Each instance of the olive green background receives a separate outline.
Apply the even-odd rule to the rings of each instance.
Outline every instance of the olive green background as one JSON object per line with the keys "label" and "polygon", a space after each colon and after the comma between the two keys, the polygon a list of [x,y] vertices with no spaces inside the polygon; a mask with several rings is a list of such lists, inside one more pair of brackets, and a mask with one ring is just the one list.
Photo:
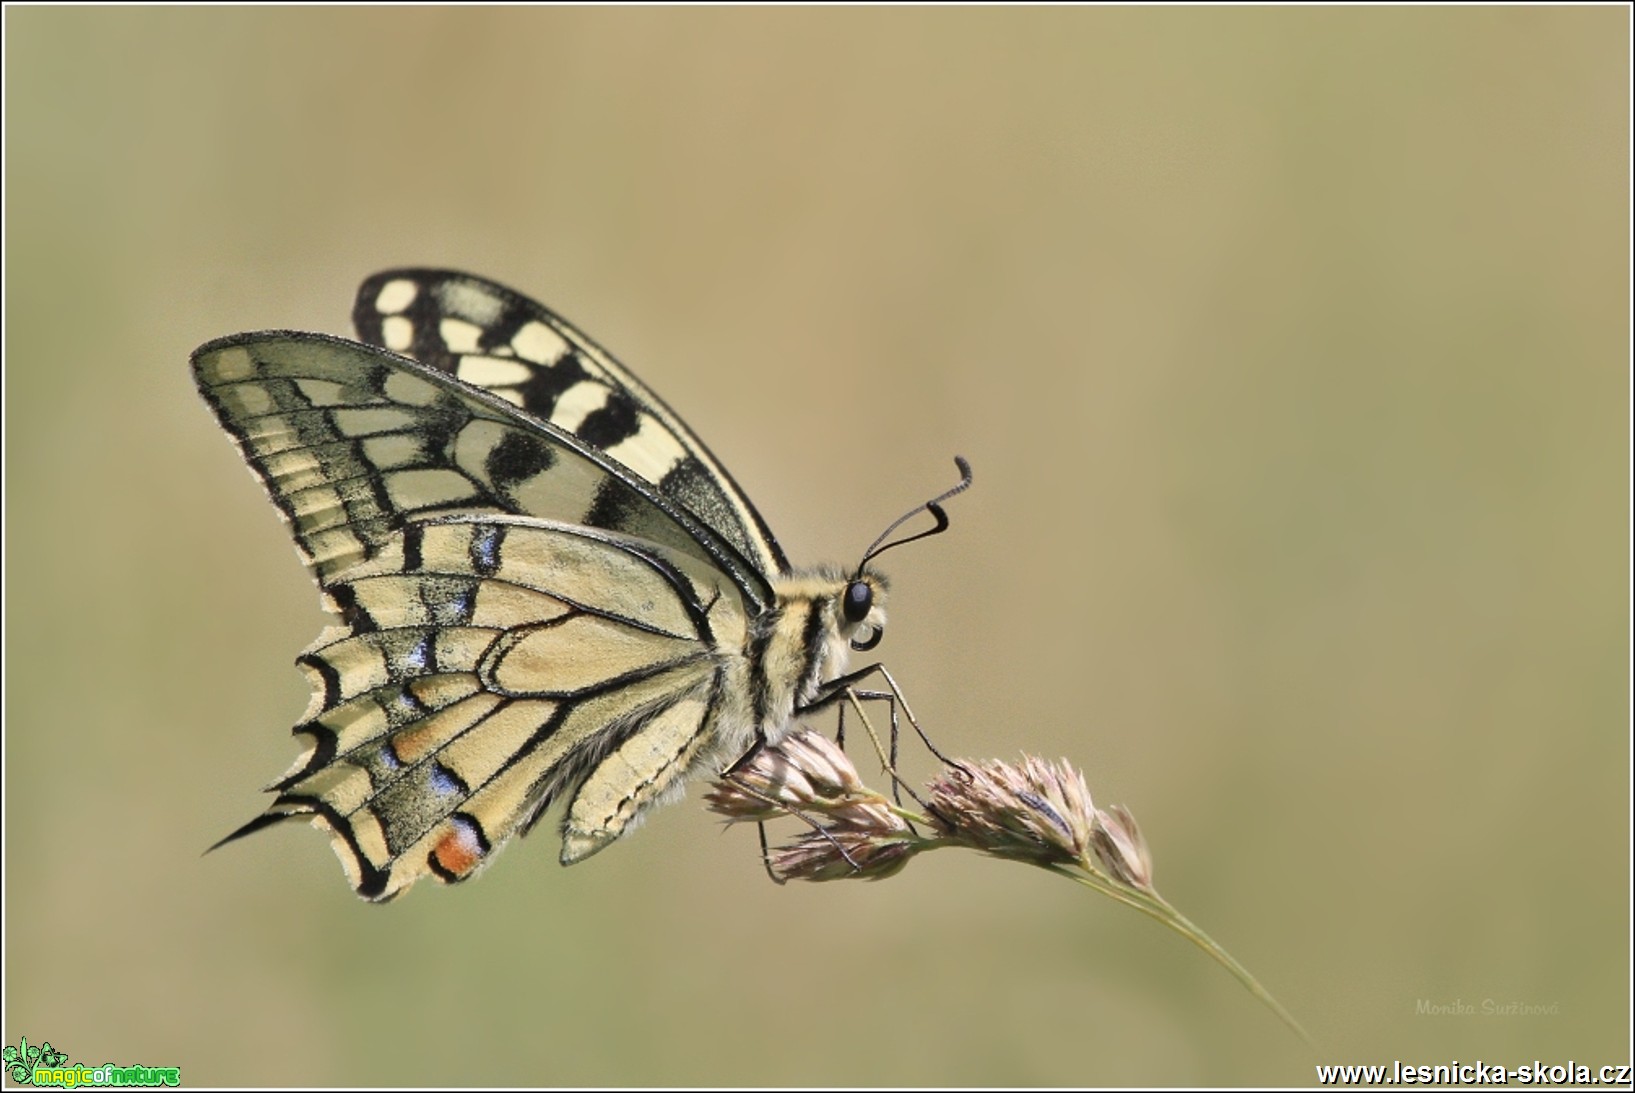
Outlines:
{"label": "olive green background", "polygon": [[[185,1083],[1308,1084],[1314,1062],[1623,1062],[1629,1056],[1628,11],[1579,10],[6,10],[5,1042],[51,1040],[75,1062],[178,1065]],[[344,333],[355,283],[393,264],[450,264],[503,280],[561,310],[634,367],[729,465],[797,561],[849,563],[890,518],[952,482],[955,451],[975,465],[949,534],[889,555],[893,623],[880,650],[945,748],[963,755],[1064,755],[1084,767],[1097,800],[1128,803],[1150,836],[1161,890],[1261,977],[1317,1038],[1309,1050],[1200,952],[1135,913],[1025,866],[945,851],[880,884],[770,885],[748,829],[721,833],[694,793],[601,857],[562,871],[550,831],[511,846],[479,881],[374,908],[354,898],[321,835],[289,826],[201,858],[203,848],[261,808],[260,786],[286,769],[307,689],[291,662],[324,620],[279,522],[190,385],[187,353],[212,336],[277,326]],[[1484,1002],[1548,1013],[1486,1015]]]}

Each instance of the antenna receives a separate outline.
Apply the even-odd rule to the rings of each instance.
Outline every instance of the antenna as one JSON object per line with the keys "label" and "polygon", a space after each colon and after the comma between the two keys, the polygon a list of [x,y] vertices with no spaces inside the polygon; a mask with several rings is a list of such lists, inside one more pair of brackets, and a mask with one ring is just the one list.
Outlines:
{"label": "antenna", "polygon": [[[956,455],[954,460],[962,478],[956,485],[928,501],[910,510],[891,523],[866,550],[860,562],[854,579],[861,578],[863,568],[871,559],[888,550],[906,543],[941,533],[949,527],[950,522],[941,504],[969,488],[972,483],[972,473],[970,465],[963,457]],[[918,513],[922,508],[935,518],[936,527],[881,545],[898,527]]]}

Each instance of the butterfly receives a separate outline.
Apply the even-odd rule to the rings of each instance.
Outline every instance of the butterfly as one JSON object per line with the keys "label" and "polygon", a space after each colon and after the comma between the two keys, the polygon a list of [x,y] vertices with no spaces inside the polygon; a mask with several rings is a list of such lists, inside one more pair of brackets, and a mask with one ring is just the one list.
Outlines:
{"label": "butterfly", "polygon": [[[835,701],[879,664],[848,673],[849,652],[871,650],[883,636],[886,579],[869,564],[881,551],[947,529],[942,502],[970,485],[970,465],[956,456],[960,483],[893,522],[852,568],[793,569],[765,522],[723,466],[674,412],[601,347],[547,308],[501,285],[461,272],[406,268],[373,275],[359,288],[353,315],[360,342],[293,330],[237,334],[202,344],[191,357],[198,389],[281,513],[336,622],[297,659],[315,692],[294,732],[309,748],[270,788],[272,804],[217,846],[290,818],[327,829],[353,889],[366,900],[387,901],[426,875],[457,883],[477,873],[513,834],[525,834],[560,800],[563,865],[586,859],[634,828],[651,808],[679,796],[689,774],[720,771],[784,737],[796,716]],[[887,542],[896,528],[923,508],[937,521],[932,529]]]}

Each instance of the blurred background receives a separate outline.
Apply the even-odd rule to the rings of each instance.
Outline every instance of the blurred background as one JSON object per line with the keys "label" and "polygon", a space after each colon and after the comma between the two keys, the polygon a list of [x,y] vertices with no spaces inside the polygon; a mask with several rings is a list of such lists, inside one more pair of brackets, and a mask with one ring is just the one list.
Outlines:
{"label": "blurred background", "polygon": [[[50,1040],[75,1062],[179,1066],[186,1084],[1310,1084],[1313,1062],[1627,1062],[1629,1023],[1628,10],[1476,10],[6,10],[5,1042]],[[290,825],[201,858],[202,849],[253,815],[299,749],[286,733],[308,699],[292,660],[325,621],[277,517],[191,387],[187,353],[215,335],[275,326],[345,333],[355,284],[399,263],[468,267],[549,303],[612,349],[692,423],[753,497],[793,559],[849,564],[889,519],[952,482],[956,451],[976,469],[947,535],[890,555],[892,626],[880,650],[945,750],[967,756],[1061,755],[1084,767],[1097,801],[1130,806],[1152,842],[1160,890],[1258,975],[1317,1038],[1308,1050],[1215,964],[1152,922],[1053,876],[967,853],[934,853],[883,884],[770,885],[746,828],[722,833],[694,792],[607,853],[563,871],[551,830],[511,846],[478,882],[373,907],[352,896],[324,836]]]}

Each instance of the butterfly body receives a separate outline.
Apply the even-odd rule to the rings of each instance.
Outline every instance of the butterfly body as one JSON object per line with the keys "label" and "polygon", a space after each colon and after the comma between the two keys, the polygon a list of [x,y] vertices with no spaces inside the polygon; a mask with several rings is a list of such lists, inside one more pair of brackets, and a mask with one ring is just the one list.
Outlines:
{"label": "butterfly body", "polygon": [[313,683],[312,703],[295,729],[311,747],[272,789],[272,805],[229,839],[298,816],[328,829],[353,887],[367,899],[389,899],[426,874],[451,882],[474,875],[512,834],[524,833],[564,798],[562,862],[573,863],[609,845],[702,770],[719,771],[761,740],[775,743],[847,668],[850,650],[871,647],[884,625],[885,580],[870,569],[794,571],[744,494],[684,424],[613,359],[559,317],[505,288],[464,274],[404,269],[365,281],[353,318],[367,344],[286,330],[233,336],[202,345],[192,359],[200,390],[283,515],[337,622],[297,660]]}

